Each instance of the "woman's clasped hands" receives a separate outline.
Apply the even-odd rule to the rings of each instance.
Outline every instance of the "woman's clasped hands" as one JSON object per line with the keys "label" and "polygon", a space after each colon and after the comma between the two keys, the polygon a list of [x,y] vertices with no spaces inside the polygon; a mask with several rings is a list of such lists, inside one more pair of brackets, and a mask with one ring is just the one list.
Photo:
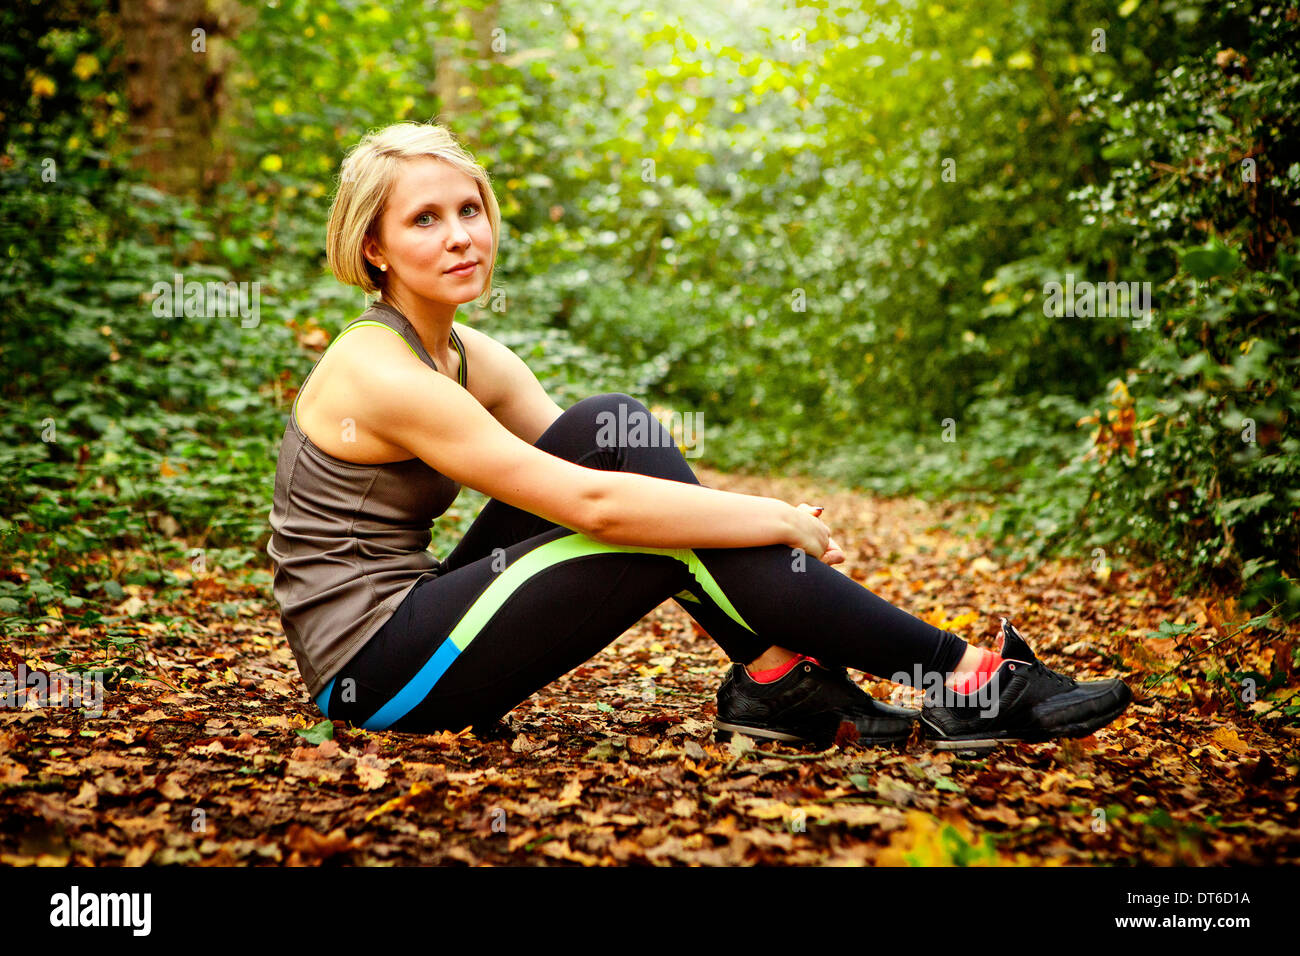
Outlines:
{"label": "woman's clasped hands", "polygon": [[824,507],[800,503],[796,508],[811,518],[808,543],[803,549],[808,553],[818,557],[824,564],[833,565],[845,561],[845,555],[831,538],[829,528],[819,519]]}

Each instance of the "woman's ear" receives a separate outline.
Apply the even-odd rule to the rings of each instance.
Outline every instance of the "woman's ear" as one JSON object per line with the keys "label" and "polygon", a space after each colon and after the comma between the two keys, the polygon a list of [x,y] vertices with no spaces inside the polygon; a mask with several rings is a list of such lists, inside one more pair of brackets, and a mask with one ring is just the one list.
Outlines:
{"label": "woman's ear", "polygon": [[368,234],[363,238],[362,247],[362,251],[364,256],[370,264],[378,268],[382,268],[383,256],[378,244],[372,235]]}

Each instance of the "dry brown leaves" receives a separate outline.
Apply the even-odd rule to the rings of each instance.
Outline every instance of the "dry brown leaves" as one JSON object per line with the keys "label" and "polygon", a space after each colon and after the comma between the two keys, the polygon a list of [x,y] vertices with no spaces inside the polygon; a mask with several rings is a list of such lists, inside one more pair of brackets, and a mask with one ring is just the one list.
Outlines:
{"label": "dry brown leaves", "polygon": [[[7,865],[332,865],[343,864],[646,865],[779,863],[825,865],[1212,864],[1300,860],[1295,734],[1267,704],[1233,705],[1215,670],[1285,672],[1290,689],[1296,634],[1250,633],[1207,651],[1246,616],[1211,596],[1173,597],[1154,572],[1098,574],[1088,561],[1050,564],[1028,574],[992,559],[976,539],[956,533],[960,516],[911,500],[878,500],[803,482],[746,478],[699,471],[708,486],[825,504],[825,519],[849,558],[838,569],[913,614],[986,646],[995,646],[999,616],[1010,616],[1048,665],[1078,677],[1125,676],[1137,698],[1126,714],[1089,739],[1004,748],[981,760],[963,761],[913,740],[906,753],[833,748],[821,754],[768,744],[712,742],[714,694],[728,661],[684,611],[667,601],[596,657],[516,707],[505,735],[368,733],[336,722],[334,738],[313,746],[297,733],[319,722],[282,636],[269,592],[209,575],[196,580],[186,603],[169,608],[189,615],[207,633],[150,649],[160,679],[111,691],[97,720],[68,708],[0,708],[0,863]],[[47,667],[55,649],[87,640],[54,628],[45,645],[24,648],[27,667]],[[1162,621],[1197,625],[1185,636],[1147,640]],[[133,594],[143,634],[149,634],[150,595]],[[896,685],[863,680],[866,689],[887,698]],[[217,602],[241,603],[239,616],[222,615]],[[2,666],[12,670],[20,655],[8,647]],[[1164,673],[1166,679],[1149,691],[1142,679]]]}

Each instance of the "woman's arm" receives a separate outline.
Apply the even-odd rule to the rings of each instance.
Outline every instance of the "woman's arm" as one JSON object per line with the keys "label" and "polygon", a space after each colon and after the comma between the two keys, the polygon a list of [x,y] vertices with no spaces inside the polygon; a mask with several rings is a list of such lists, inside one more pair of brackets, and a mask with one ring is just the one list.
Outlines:
{"label": "woman's arm", "polygon": [[602,472],[606,479],[601,481],[595,501],[598,532],[592,536],[609,543],[671,548],[690,547],[743,547],[782,544],[800,547],[820,558],[829,542],[829,532],[817,551],[816,526],[822,522],[778,499],[737,493],[627,472]]}
{"label": "woman's arm", "polygon": [[829,544],[829,530],[816,518],[776,498],[740,494],[644,475],[587,468],[540,450],[504,428],[467,390],[416,360],[402,342],[384,330],[359,329],[350,334],[365,338],[365,348],[351,349],[341,367],[338,394],[348,395],[349,413],[359,428],[410,452],[441,473],[484,494],[607,543],[666,548],[693,547],[739,547],[788,544],[821,558]]}

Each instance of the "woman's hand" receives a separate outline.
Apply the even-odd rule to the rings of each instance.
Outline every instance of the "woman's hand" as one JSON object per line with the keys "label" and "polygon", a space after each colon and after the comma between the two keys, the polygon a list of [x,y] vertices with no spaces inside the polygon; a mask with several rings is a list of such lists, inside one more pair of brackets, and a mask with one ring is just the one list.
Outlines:
{"label": "woman's hand", "polygon": [[[819,559],[830,566],[845,561],[845,555],[830,537],[828,528],[820,521],[819,516],[824,509],[819,506],[812,506],[801,502],[797,507],[800,511],[811,516],[820,528],[817,538],[819,548],[823,535],[819,532],[824,531],[825,548]],[[816,548],[804,548],[807,552],[816,554]]]}

